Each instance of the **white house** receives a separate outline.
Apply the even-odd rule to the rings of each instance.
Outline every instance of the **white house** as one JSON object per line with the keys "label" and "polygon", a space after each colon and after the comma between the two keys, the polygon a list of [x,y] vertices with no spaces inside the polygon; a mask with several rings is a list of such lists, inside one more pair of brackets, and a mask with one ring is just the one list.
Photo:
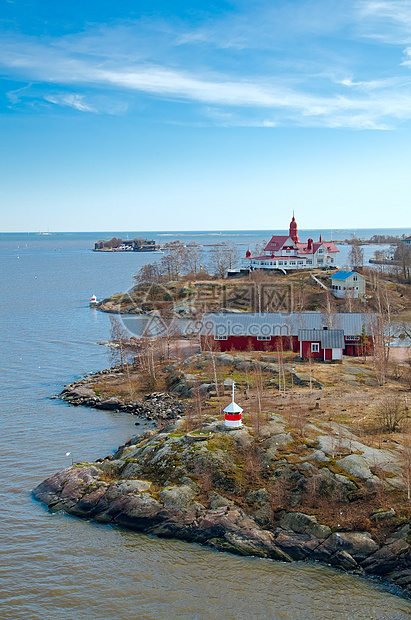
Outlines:
{"label": "white house", "polygon": [[348,296],[352,298],[365,298],[365,277],[357,272],[340,270],[330,276],[331,284],[331,291],[336,298],[343,298]]}
{"label": "white house", "polygon": [[241,262],[241,270],[252,270],[256,269],[265,270],[273,270],[278,269],[284,271],[288,270],[311,269],[317,267],[336,267],[336,256],[339,251],[332,241],[322,241],[321,236],[318,242],[314,242],[310,237],[306,242],[300,242],[298,235],[297,224],[293,214],[289,229],[289,235],[279,236],[274,234],[264,250],[264,255],[260,256],[252,256],[248,249],[246,255]]}

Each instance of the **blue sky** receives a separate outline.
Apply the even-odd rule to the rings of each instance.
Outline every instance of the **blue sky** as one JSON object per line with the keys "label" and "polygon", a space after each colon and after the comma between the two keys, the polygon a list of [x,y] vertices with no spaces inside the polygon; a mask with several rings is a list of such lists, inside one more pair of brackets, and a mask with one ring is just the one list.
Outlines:
{"label": "blue sky", "polygon": [[300,228],[373,227],[411,226],[411,0],[330,0],[163,2],[156,0],[69,0],[0,0],[0,177],[1,231],[15,231],[279,229],[287,227],[294,209]]}

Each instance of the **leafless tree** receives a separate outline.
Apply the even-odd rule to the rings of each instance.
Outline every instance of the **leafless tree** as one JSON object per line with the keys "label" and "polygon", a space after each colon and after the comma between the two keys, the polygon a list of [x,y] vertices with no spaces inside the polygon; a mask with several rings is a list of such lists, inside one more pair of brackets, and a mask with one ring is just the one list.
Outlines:
{"label": "leafless tree", "polygon": [[396,432],[399,428],[406,415],[406,411],[404,405],[403,400],[398,397],[394,397],[390,396],[383,399],[378,408],[378,416],[381,426],[381,430],[384,432]]}
{"label": "leafless tree", "polygon": [[187,273],[191,273],[195,278],[201,269],[201,263],[204,257],[204,252],[203,248],[200,244],[192,243],[185,248],[183,264]]}
{"label": "leafless tree", "polygon": [[351,247],[348,258],[351,269],[356,270],[362,269],[364,262],[364,251],[358,239],[353,238],[351,242]]}
{"label": "leafless tree", "polygon": [[225,277],[228,269],[234,268],[237,263],[238,257],[238,251],[236,245],[231,242],[223,242],[223,243],[213,246],[210,251],[209,261],[211,269],[218,277],[223,278]]}
{"label": "leafless tree", "polygon": [[127,353],[130,349],[130,337],[128,332],[119,318],[113,314],[109,314],[110,326],[110,338],[113,343],[112,354],[113,360],[123,366],[126,364],[127,358]]}

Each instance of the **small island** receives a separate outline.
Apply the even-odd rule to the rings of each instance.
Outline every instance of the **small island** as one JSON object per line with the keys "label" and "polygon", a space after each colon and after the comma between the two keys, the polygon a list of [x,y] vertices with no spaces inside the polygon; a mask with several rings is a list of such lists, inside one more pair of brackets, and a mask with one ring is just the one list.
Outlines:
{"label": "small island", "polygon": [[140,237],[137,237],[131,240],[124,240],[114,237],[108,241],[102,240],[97,241],[92,251],[107,252],[151,252],[160,251],[160,246],[153,240],[144,239]]}

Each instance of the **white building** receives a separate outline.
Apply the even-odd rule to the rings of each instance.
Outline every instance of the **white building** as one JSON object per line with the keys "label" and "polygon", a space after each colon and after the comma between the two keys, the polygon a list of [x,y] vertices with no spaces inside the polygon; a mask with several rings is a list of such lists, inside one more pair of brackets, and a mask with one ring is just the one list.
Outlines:
{"label": "white building", "polygon": [[334,296],[338,298],[350,297],[353,298],[365,298],[365,277],[357,272],[340,270],[330,276],[331,284],[331,290]]}
{"label": "white building", "polygon": [[263,256],[252,256],[248,249],[246,255],[241,262],[241,270],[252,270],[256,269],[271,270],[278,269],[284,271],[289,270],[306,269],[310,269],[318,267],[336,267],[336,256],[339,251],[332,241],[322,241],[321,236],[318,242],[314,242],[310,237],[306,242],[300,242],[298,235],[297,224],[293,215],[290,226],[288,235],[280,236],[273,236],[265,248]]}

